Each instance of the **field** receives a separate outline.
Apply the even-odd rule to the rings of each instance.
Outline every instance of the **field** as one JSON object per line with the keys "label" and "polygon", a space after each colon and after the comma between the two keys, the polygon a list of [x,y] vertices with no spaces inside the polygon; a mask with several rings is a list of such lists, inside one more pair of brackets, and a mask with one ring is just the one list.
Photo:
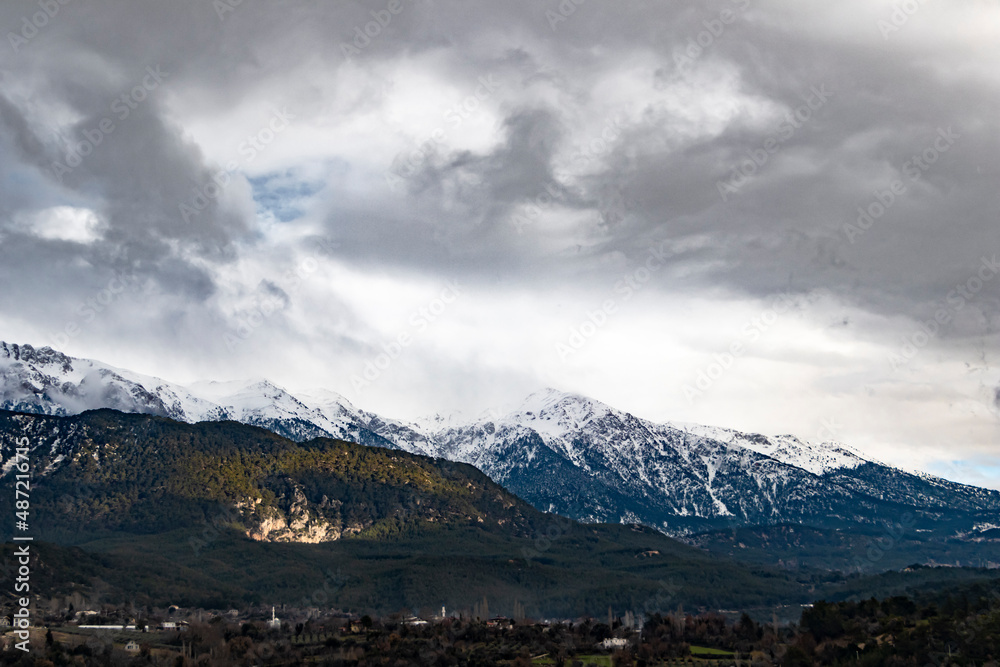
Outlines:
{"label": "field", "polygon": [[734,656],[733,652],[718,649],[696,646],[691,646],[690,649],[692,656],[703,657],[725,658]]}
{"label": "field", "polygon": [[[611,656],[607,655],[582,655],[574,657],[574,660],[579,660],[586,667],[594,666],[595,667],[611,667],[612,663]],[[551,665],[555,664],[554,660],[546,656],[533,659],[532,664],[541,665]]]}

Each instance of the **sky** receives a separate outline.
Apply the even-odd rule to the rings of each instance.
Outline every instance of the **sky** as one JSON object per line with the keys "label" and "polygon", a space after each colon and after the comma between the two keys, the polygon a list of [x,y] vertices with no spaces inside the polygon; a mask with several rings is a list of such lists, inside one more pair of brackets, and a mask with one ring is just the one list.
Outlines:
{"label": "sky", "polygon": [[425,0],[320,3],[303,0],[7,0],[0,13],[0,339],[63,351],[178,382],[266,377],[292,391],[331,388],[363,408],[401,419],[459,410],[473,414],[546,387],[587,395],[642,417],[845,442],[882,461],[1000,489],[1000,233],[1000,2],[722,0],[698,4],[537,0],[496,3]]}

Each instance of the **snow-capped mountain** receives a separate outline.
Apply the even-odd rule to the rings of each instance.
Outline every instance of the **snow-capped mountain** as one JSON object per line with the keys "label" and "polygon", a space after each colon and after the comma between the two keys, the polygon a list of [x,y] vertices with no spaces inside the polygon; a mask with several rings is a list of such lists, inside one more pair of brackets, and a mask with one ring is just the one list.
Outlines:
{"label": "snow-capped mountain", "polygon": [[450,426],[428,434],[443,456],[472,464],[537,507],[588,521],[639,522],[674,534],[711,528],[788,522],[833,527],[862,524],[878,525],[910,513],[916,522],[922,517],[940,526],[954,518],[961,525],[1000,509],[1000,493],[891,468],[838,443],[811,444],[790,436],[772,437],[704,426],[652,423],[585,397],[549,390],[532,395],[518,408],[498,418],[486,418],[460,426]]}
{"label": "snow-capped mountain", "polygon": [[195,396],[180,386],[90,360],[73,358],[46,347],[35,350],[32,346],[0,342],[0,409],[65,416],[96,408],[111,408],[126,412],[154,414],[185,421],[193,417],[203,420],[227,418],[212,412],[218,407]]}
{"label": "snow-capped mountain", "polygon": [[354,408],[346,399],[331,392],[320,394],[308,405],[283,389],[265,380],[233,382],[200,382],[187,387],[117,368],[95,361],[70,357],[46,347],[36,350],[31,346],[0,343],[0,409],[15,411],[65,416],[96,408],[110,408],[122,411],[156,415],[187,422],[232,420],[262,427],[298,441],[324,436],[341,438],[367,444],[392,446],[366,429],[365,422],[371,417]]}
{"label": "snow-capped mountain", "polygon": [[199,383],[184,387],[96,362],[68,357],[50,349],[0,343],[0,409],[62,415],[99,407],[160,415],[186,422],[232,420],[259,426],[300,441],[323,435],[469,463],[540,509],[587,521],[641,523],[675,534],[740,525],[802,523],[821,527],[874,526],[909,515],[914,524],[965,532],[993,520],[1000,509],[1000,492],[961,485],[926,475],[916,475],[885,465],[838,443],[809,443],[789,435],[773,437],[699,425],[653,423],[585,397],[547,389],[532,395],[513,410],[490,412],[472,419],[438,416],[411,423],[390,419],[359,409],[337,393],[321,390],[294,395],[265,380]]}

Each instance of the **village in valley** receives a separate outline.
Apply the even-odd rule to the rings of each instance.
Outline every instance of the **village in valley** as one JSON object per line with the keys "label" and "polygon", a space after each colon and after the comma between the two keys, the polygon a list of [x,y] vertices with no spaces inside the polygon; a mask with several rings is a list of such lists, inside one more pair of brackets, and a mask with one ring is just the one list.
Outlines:
{"label": "village in valley", "polygon": [[[314,662],[333,665],[418,664],[467,665],[632,665],[642,650],[644,623],[630,612],[601,619],[590,618],[543,620],[489,615],[488,601],[477,602],[471,610],[455,611],[422,609],[418,615],[405,610],[380,618],[315,607],[256,606],[245,609],[213,610],[184,608],[174,605],[164,608],[88,604],[78,594],[61,605],[50,601],[46,609],[38,608],[29,631],[30,654],[36,667],[67,665],[272,665]],[[700,647],[678,641],[666,650],[659,645],[660,660],[644,664],[770,664],[751,655]],[[3,609],[0,624],[2,639],[1,664],[20,664],[26,654],[16,649],[12,610]],[[679,610],[681,620],[669,621],[680,632],[703,623]],[[733,627],[718,615],[712,624],[717,628]],[[763,629],[747,619],[756,634]]]}

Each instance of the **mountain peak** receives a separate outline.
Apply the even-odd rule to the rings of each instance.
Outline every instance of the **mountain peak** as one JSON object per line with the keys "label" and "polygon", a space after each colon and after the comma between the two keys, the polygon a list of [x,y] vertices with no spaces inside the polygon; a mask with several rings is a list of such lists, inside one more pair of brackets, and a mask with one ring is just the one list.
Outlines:
{"label": "mountain peak", "polygon": [[552,388],[546,388],[529,394],[514,411],[514,414],[526,414],[530,413],[537,414],[548,412],[555,408],[565,410],[570,409],[574,406],[580,406],[590,408],[599,407],[609,409],[609,407],[591,398],[578,394],[563,391]]}
{"label": "mountain peak", "polygon": [[296,394],[304,402],[309,405],[314,407],[335,406],[340,406],[355,411],[355,407],[347,398],[335,391],[323,388],[313,388]]}
{"label": "mountain peak", "polygon": [[49,347],[35,348],[29,344],[19,345],[0,341],[0,358],[4,358],[39,365],[58,365],[62,367],[71,366],[72,359],[66,355]]}
{"label": "mountain peak", "polygon": [[251,393],[263,393],[267,395],[282,394],[287,393],[283,388],[262,377],[257,377],[241,380],[219,381],[201,381],[189,384],[188,388],[200,396],[206,398],[222,398]]}
{"label": "mountain peak", "polygon": [[518,408],[503,417],[502,422],[516,424],[532,429],[547,441],[556,438],[560,439],[613,412],[612,408],[596,400],[580,395],[549,388],[530,394]]}

